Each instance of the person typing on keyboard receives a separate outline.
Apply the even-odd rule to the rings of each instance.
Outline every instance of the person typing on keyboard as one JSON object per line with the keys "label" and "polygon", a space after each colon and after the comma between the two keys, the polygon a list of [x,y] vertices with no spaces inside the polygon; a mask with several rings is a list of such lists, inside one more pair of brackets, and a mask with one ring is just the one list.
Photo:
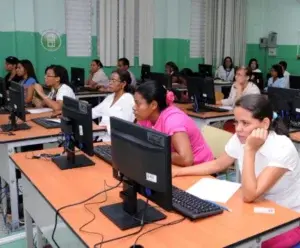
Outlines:
{"label": "person typing on keyboard", "polygon": [[95,119],[102,117],[101,121],[99,125],[102,126],[106,126],[108,132],[102,135],[99,139],[103,141],[110,141],[110,117],[112,116],[120,118],[129,121],[133,122],[135,118],[133,112],[134,101],[133,96],[130,92],[132,91],[130,86],[131,82],[131,78],[129,72],[118,69],[112,73],[108,88],[110,92],[114,92],[109,95],[98,105],[92,109],[92,118]]}
{"label": "person typing on keyboard", "polygon": [[135,102],[134,111],[138,124],[145,127],[152,128],[160,132],[167,134],[171,136],[172,150],[172,163],[179,166],[189,166],[203,162],[210,161],[214,158],[209,147],[205,141],[200,131],[193,120],[182,111],[173,105],[172,104],[174,100],[174,96],[172,92],[168,92],[161,83],[154,81],[150,81],[144,83],[137,88],[134,96]]}
{"label": "person typing on keyboard", "polygon": [[[224,171],[237,161],[241,175],[243,201],[248,202],[253,202],[262,197],[275,202],[280,205],[294,210],[300,213],[300,161],[298,153],[294,145],[288,136],[288,130],[281,119],[273,112],[272,105],[264,95],[253,94],[241,97],[236,103],[234,110],[236,132],[228,142],[225,148],[225,152],[220,157],[213,161],[186,168],[173,168],[172,176],[203,175],[209,175]],[[262,247],[292,247],[300,242],[300,227],[265,242]]]}
{"label": "person typing on keyboard", "polygon": [[247,67],[240,67],[236,70],[235,81],[231,88],[230,93],[228,98],[220,101],[217,101],[217,105],[220,105],[234,107],[236,101],[241,97],[245,95],[252,94],[260,94],[260,91],[258,87],[253,83],[249,81],[251,76],[251,69]]}

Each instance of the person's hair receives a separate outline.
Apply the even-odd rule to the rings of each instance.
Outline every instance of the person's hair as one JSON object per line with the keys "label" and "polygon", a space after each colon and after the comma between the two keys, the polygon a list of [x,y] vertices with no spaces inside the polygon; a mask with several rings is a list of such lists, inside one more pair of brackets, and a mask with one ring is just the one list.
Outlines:
{"label": "person's hair", "polygon": [[237,67],[235,70],[235,73],[241,70],[244,70],[245,74],[245,75],[249,77],[249,81],[252,74],[252,71],[250,67],[239,66],[241,67]]}
{"label": "person's hair", "polygon": [[256,68],[254,69],[258,69],[259,67],[259,65],[257,59],[253,58],[252,57],[249,61],[248,67],[252,68],[251,67],[252,62],[256,62]]}
{"label": "person's hair", "polygon": [[126,58],[121,58],[117,61],[122,62],[122,64],[128,66],[129,68],[130,64],[130,63],[128,59]]}
{"label": "person's hair", "polygon": [[6,63],[13,65],[17,65],[19,61],[18,58],[17,58],[13,56],[8,56],[10,57],[5,58]]}
{"label": "person's hair", "polygon": [[152,101],[156,101],[158,105],[158,108],[160,112],[167,108],[168,106],[166,98],[167,94],[167,90],[166,89],[160,82],[154,81],[147,81],[139,86],[136,90],[136,92],[140,94],[146,101],[149,105]]}
{"label": "person's hair", "polygon": [[32,61],[30,61],[26,59],[24,60],[20,60],[18,63],[22,65],[24,67],[24,71],[25,70],[28,77],[28,78],[32,77],[30,78],[34,78],[37,83],[38,83],[38,82],[35,72],[34,68],[31,62]]}
{"label": "person's hair", "polygon": [[273,65],[272,64],[272,69],[276,71],[278,76],[278,78],[282,78],[283,76],[283,71],[281,65],[277,64]]}
{"label": "person's hair", "polygon": [[165,66],[169,66],[173,71],[177,73],[178,71],[179,73],[179,68],[178,67],[174,62],[170,61],[166,63]]}
{"label": "person's hair", "polygon": [[129,72],[127,71],[121,70],[119,69],[114,71],[113,70],[112,74],[114,73],[118,74],[119,77],[121,82],[126,82],[126,86],[124,88],[124,92],[131,93],[133,93],[133,89],[131,85],[132,80]]}
{"label": "person's hair", "polygon": [[45,73],[50,69],[52,69],[55,75],[55,76],[60,78],[60,84],[69,84],[69,79],[68,72],[65,67],[58,65],[51,65],[46,68]]}
{"label": "person's hair", "polygon": [[94,62],[101,68],[103,68],[103,66],[102,62],[98,59],[91,60]]}
{"label": "person's hair", "polygon": [[261,121],[265,118],[269,119],[271,124],[270,125],[269,130],[272,130],[279,135],[284,135],[288,136],[289,132],[287,127],[284,123],[282,119],[278,117],[275,119],[273,119],[273,108],[271,103],[267,98],[265,95],[255,94],[250,94],[242,97],[236,101],[235,107],[240,107],[251,112],[252,113],[252,117],[256,119]]}
{"label": "person's hair", "polygon": [[280,65],[284,68],[285,71],[287,68],[287,62],[285,61],[280,61],[279,64]]}
{"label": "person's hair", "polygon": [[225,63],[227,59],[230,59],[231,63],[230,69],[233,69],[234,67],[233,61],[231,57],[229,56],[228,56],[224,58],[223,63],[223,68],[226,69]]}

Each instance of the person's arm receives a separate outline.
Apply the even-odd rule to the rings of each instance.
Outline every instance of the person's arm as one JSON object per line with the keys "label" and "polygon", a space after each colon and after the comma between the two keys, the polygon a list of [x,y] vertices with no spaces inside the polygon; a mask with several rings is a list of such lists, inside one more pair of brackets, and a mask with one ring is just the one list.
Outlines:
{"label": "person's arm", "polygon": [[225,152],[224,152],[220,157],[215,160],[207,162],[197,165],[181,168],[174,168],[172,169],[172,173],[173,177],[182,176],[191,176],[195,175],[202,176],[209,175],[220,172],[224,171],[227,169],[234,163],[235,159],[231,157]]}
{"label": "person's arm", "polygon": [[250,149],[245,148],[242,175],[242,186],[243,200],[246,202],[253,202],[275,185],[275,183],[289,170],[285,168],[272,167],[268,167],[263,170],[257,179],[255,173],[255,155],[257,151]]}
{"label": "person's arm", "polygon": [[237,89],[236,90],[235,86],[234,84],[231,88],[230,93],[228,98],[224,99],[223,99],[220,101],[221,105],[226,106],[232,106],[234,105],[235,97]]}
{"label": "person's arm", "polygon": [[26,90],[27,90],[27,93],[25,101],[26,104],[32,103],[34,94],[34,85],[29,85],[31,86],[28,86]]}
{"label": "person's arm", "polygon": [[185,167],[194,165],[193,164],[194,158],[193,159],[193,154],[189,138],[186,132],[177,132],[172,135],[171,141],[175,151],[171,153],[172,163],[172,164]]}
{"label": "person's arm", "polygon": [[55,101],[51,99],[45,94],[41,85],[39,84],[35,84],[34,86],[35,92],[39,95],[43,102],[45,106],[46,106],[54,110],[55,111],[60,111],[62,109],[63,101],[59,99],[60,100]]}
{"label": "person's arm", "polygon": [[92,109],[92,119],[96,119],[102,116],[103,116],[104,110],[104,109],[109,107],[110,104],[108,103],[112,102],[112,98],[111,100],[112,95],[107,96],[100,104],[99,104],[93,108]]}

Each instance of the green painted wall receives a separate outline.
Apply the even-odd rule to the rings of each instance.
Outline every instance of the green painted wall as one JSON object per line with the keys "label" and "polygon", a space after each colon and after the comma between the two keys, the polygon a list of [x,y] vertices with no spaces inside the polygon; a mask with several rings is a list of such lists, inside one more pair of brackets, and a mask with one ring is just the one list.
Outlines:
{"label": "green painted wall", "polygon": [[270,69],[272,65],[277,63],[282,60],[284,60],[288,63],[288,67],[287,70],[293,75],[300,75],[300,60],[297,60],[296,57],[297,46],[295,45],[278,45],[277,50],[277,56],[268,56],[268,55],[265,49],[263,49],[259,48],[259,44],[247,44],[246,59],[246,63],[245,61],[246,65],[251,58],[255,58],[259,61],[261,69],[264,73]]}
{"label": "green painted wall", "polygon": [[[61,35],[62,45],[57,51],[51,52],[44,49],[41,44],[41,36],[39,33],[25,32],[0,32],[0,38],[1,42],[0,51],[0,61],[4,61],[5,57],[12,55],[16,56],[21,59],[27,59],[31,60],[35,67],[39,81],[43,82],[44,70],[49,64],[60,64],[64,66],[68,69],[71,67],[81,67],[85,69],[88,74],[90,61],[95,58],[97,58],[97,39],[94,35],[92,38],[92,56],[88,57],[66,57],[66,35]],[[189,56],[189,40],[179,39],[164,39],[156,38],[154,41],[154,63],[152,71],[160,72],[164,72],[164,64],[168,61],[173,61],[178,64],[179,68],[189,67],[193,70],[197,70],[198,64],[204,61],[200,58],[196,59]],[[134,66],[131,69],[134,74],[139,78],[140,74],[140,66]],[[106,67],[105,69],[106,73],[110,74],[114,67]],[[5,74],[3,66],[1,66],[1,71],[0,76]],[[136,58],[134,64],[138,65],[138,58]]]}

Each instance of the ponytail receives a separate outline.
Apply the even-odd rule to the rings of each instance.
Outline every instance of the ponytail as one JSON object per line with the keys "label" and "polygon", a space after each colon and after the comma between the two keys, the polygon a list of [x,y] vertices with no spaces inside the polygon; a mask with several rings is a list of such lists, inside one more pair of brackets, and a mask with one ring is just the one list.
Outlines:
{"label": "ponytail", "polygon": [[289,136],[289,131],[287,126],[284,122],[280,117],[278,117],[273,120],[272,119],[272,123],[270,127],[270,130],[273,130],[276,134],[281,135]]}

